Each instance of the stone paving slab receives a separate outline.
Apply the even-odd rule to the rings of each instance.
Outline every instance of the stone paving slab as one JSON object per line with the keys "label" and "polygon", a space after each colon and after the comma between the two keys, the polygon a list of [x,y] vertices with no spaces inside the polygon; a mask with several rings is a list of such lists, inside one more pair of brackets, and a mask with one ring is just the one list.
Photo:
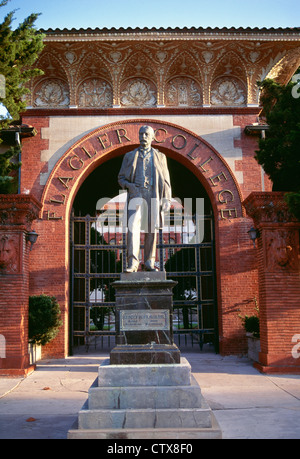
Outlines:
{"label": "stone paving slab", "polygon": [[[192,374],[200,385],[202,393],[212,410],[221,428],[223,439],[245,439],[249,438],[270,439],[300,439],[300,375],[265,375],[258,372],[248,358],[225,357],[209,352],[182,353],[191,365]],[[78,413],[88,397],[88,390],[98,376],[98,369],[101,362],[108,358],[108,353],[84,354],[59,360],[45,360],[38,363],[37,370],[26,378],[0,378],[0,439],[11,438],[44,439],[67,438],[67,433],[78,417]],[[166,439],[169,434],[165,431]]]}

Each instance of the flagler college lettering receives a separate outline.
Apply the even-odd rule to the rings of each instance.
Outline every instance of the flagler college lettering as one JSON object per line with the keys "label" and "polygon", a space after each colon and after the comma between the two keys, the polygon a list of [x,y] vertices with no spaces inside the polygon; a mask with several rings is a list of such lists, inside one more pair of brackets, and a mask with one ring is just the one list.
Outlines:
{"label": "flagler college lettering", "polygon": [[[62,216],[58,215],[60,207],[65,205],[68,194],[74,183],[74,174],[84,168],[86,162],[96,158],[110,149],[134,141],[130,136],[125,128],[121,128],[94,134],[85,141],[83,140],[81,145],[73,147],[71,151],[64,160],[64,175],[59,175],[55,174],[50,184],[60,191],[52,193],[48,199],[48,203],[55,205],[56,209],[45,209],[44,217],[48,220],[63,220]],[[234,204],[235,199],[233,190],[227,189],[228,175],[227,170],[221,170],[210,176],[210,171],[215,160],[211,154],[206,157],[201,157],[201,144],[196,142],[191,146],[188,141],[187,137],[181,133],[170,136],[167,129],[161,127],[155,130],[154,126],[155,134],[155,141],[158,145],[162,145],[168,142],[170,148],[178,152],[198,167],[202,174],[206,177],[209,184],[212,188],[219,187],[223,188],[216,194],[217,204],[227,206],[219,210],[220,219],[227,219],[238,218],[238,210]],[[139,125],[136,124],[136,136],[138,133]],[[70,174],[66,173],[69,169]]]}

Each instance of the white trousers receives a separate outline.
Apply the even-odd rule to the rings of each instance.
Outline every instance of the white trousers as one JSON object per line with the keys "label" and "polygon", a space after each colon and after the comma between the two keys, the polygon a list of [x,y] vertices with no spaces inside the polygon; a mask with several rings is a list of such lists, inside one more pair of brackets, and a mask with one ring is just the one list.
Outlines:
{"label": "white trousers", "polygon": [[141,231],[144,230],[144,263],[148,263],[153,267],[156,254],[156,247],[157,231],[155,228],[151,228],[151,208],[152,188],[141,188],[139,197],[136,197],[130,200],[128,204],[128,223],[127,246],[127,250],[128,266],[137,266],[139,263],[139,259],[141,240]]}

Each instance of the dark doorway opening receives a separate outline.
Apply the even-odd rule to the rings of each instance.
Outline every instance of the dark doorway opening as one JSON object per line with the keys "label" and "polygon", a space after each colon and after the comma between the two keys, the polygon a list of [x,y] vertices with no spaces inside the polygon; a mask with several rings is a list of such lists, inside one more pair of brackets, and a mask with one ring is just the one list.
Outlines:
{"label": "dark doorway opening", "polygon": [[[123,157],[118,156],[102,164],[89,175],[79,190],[74,201],[71,222],[71,315],[70,332],[71,352],[76,352],[76,348],[85,346],[86,350],[109,349],[114,346],[115,324],[114,310],[115,310],[113,282],[119,278],[123,267],[123,261],[126,257],[126,237],[115,220],[111,226],[108,221],[99,227],[99,200],[105,197],[112,199],[120,194],[117,178]],[[218,332],[214,240],[214,223],[212,207],[206,191],[195,175],[180,163],[168,157],[168,165],[171,178],[172,194],[184,206],[187,197],[192,204],[191,228],[187,229],[182,222],[176,220],[176,211],[171,212],[168,224],[161,232],[157,249],[157,268],[167,271],[167,277],[177,281],[173,296],[174,314],[174,333],[175,341],[182,350],[193,349],[218,351]],[[200,217],[195,215],[197,199],[202,200]],[[199,224],[201,224],[201,238],[195,236]]]}

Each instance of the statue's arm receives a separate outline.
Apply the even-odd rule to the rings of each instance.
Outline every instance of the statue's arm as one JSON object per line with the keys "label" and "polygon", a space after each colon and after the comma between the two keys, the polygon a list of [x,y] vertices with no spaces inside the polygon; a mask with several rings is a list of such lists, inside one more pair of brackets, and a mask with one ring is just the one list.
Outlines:
{"label": "statue's arm", "polygon": [[126,155],[124,157],[120,171],[118,175],[118,182],[122,189],[128,188],[129,183],[130,183],[127,177],[130,177],[129,170],[129,168],[128,159]]}
{"label": "statue's arm", "polygon": [[127,189],[131,197],[136,196],[138,192],[136,186],[130,181],[131,171],[132,173],[133,164],[132,159],[125,155],[122,164],[118,177],[118,182],[122,189]]}
{"label": "statue's arm", "polygon": [[163,155],[162,160],[162,164],[164,179],[164,186],[162,204],[162,210],[163,212],[167,212],[170,210],[172,194],[171,189],[170,176],[167,163],[167,160],[165,155]]}

